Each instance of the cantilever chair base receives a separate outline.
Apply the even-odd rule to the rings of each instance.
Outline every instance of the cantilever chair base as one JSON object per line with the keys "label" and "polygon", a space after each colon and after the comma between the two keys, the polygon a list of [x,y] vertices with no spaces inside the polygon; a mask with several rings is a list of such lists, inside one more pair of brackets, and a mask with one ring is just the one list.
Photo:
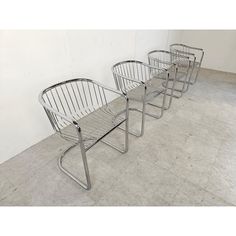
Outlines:
{"label": "cantilever chair base", "polygon": [[[82,149],[81,151],[83,162],[85,168],[84,168],[86,179],[86,183],[85,183],[82,181],[63,166],[63,160],[67,153],[78,145],[78,143],[77,143],[70,146],[59,156],[58,161],[58,166],[59,168],[62,172],[73,180],[83,188],[86,190],[90,190],[91,188],[91,184],[89,172],[87,163],[86,154],[84,150]],[[124,154],[125,153],[128,151],[128,146],[124,147],[124,150],[114,145],[113,144],[103,140],[100,141],[103,142],[103,143],[120,152]]]}
{"label": "cantilever chair base", "polygon": [[[87,162],[87,158],[86,151],[91,148],[90,147],[87,149],[84,148],[84,146],[83,142],[79,142],[74,144],[65,150],[59,158],[58,161],[58,165],[61,171],[73,180],[83,188],[86,190],[90,190],[91,189],[91,185],[89,171]],[[86,183],[85,183],[82,181],[63,166],[63,160],[66,154],[71,150],[77,146],[78,145],[80,145],[81,152],[84,169],[85,174],[86,178]],[[101,138],[101,142],[118,151],[123,154],[127,152],[128,150],[128,121],[123,121],[122,123],[112,129],[111,129],[109,133],[113,131],[114,129],[118,127],[125,122],[126,128],[124,129],[125,131],[125,140],[124,149],[122,149],[118,147],[110,142],[106,141]]]}
{"label": "cantilever chair base", "polygon": [[[93,80],[82,78],[65,81],[54,85],[42,91],[39,96],[39,101],[43,106],[53,128],[62,138],[72,143],[72,145],[64,151],[58,160],[59,169],[73,180],[84,189],[88,191],[91,187],[91,184],[86,152],[97,143],[100,141],[122,153],[126,153],[128,149],[128,118],[129,100],[125,94],[116,90],[107,87]],[[82,181],[63,166],[63,160],[67,153],[76,146],[80,147],[83,168],[85,175],[85,181]],[[125,123],[125,131],[124,150],[104,140],[104,138],[123,123]],[[116,109],[113,109],[111,104],[107,102],[107,95],[105,94],[109,92],[115,93],[124,102],[124,108],[122,109],[122,113]]]}
{"label": "cantilever chair base", "polygon": [[110,142],[103,140],[100,141],[105,144],[118,151],[123,154],[124,154],[129,150],[127,148],[123,148],[125,149],[123,150]]}
{"label": "cantilever chair base", "polygon": [[[61,171],[68,176],[83,188],[86,190],[90,190],[91,188],[91,184],[89,174],[87,171],[86,176],[88,176],[87,180],[86,178],[86,183],[83,182],[74,175],[64,167],[63,167],[62,163],[63,165],[63,158],[65,157],[66,153],[73,149],[73,148],[77,146],[77,144],[73,144],[73,145],[66,149],[58,159],[58,165]],[[86,164],[87,166],[87,162],[86,160]]]}

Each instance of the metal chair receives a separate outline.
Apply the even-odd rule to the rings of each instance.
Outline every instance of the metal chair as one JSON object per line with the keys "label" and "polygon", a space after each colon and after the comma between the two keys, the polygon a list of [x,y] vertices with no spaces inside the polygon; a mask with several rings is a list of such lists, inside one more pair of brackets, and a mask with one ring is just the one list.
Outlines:
{"label": "metal chair", "polygon": [[[59,168],[67,175],[82,187],[87,190],[91,189],[91,184],[88,165],[87,162],[86,152],[97,143],[101,141],[123,153],[127,152],[128,148],[128,114],[129,104],[128,99],[125,93],[112,89],[92,80],[83,78],[78,78],[61,82],[47,88],[40,93],[39,100],[45,111],[54,130],[63,138],[71,142],[71,146],[63,152],[58,161]],[[76,146],[80,146],[83,166],[85,172],[86,182],[85,183],[79,179],[63,166],[63,159],[66,153]],[[125,139],[124,148],[122,149],[102,139],[123,123],[125,123]],[[108,97],[109,94],[123,99],[124,103],[121,109],[113,109],[108,101],[108,99],[112,97]]]}
{"label": "metal chair", "polygon": [[[127,94],[127,95],[130,100],[138,102],[142,104],[142,109],[140,109],[133,107],[128,110],[134,111],[141,112],[142,115],[140,133],[129,131],[132,135],[139,137],[144,134],[145,114],[158,119],[162,117],[164,110],[167,110],[171,105],[172,100],[172,96],[169,96],[169,99],[166,99],[166,95],[169,82],[169,71],[164,68],[159,68],[145,63],[140,61],[132,60],[120,62],[112,66],[112,70],[117,89]],[[146,106],[152,106],[152,107],[156,109],[155,113],[146,112]],[[151,102],[158,97],[159,99],[159,104]],[[162,86],[163,79],[167,86]],[[173,83],[173,89],[175,84]]]}
{"label": "metal chair", "polygon": [[[173,97],[178,98],[182,97],[183,93],[184,93],[188,90],[189,84],[190,75],[189,73],[190,65],[190,61],[189,57],[164,50],[153,50],[148,53],[148,61],[150,65],[160,68],[168,69],[170,73],[170,79],[169,79],[173,84],[173,82],[175,78],[175,68],[177,67],[176,80],[175,89],[174,87]],[[168,89],[167,96],[171,96],[172,87],[171,85]],[[185,62],[186,66],[182,68],[179,64],[178,62]],[[165,82],[163,82],[163,86],[165,87],[166,86]]]}
{"label": "metal chair", "polygon": [[[190,71],[191,71],[190,75],[190,79],[189,83],[192,84],[193,84],[196,82],[201,66],[204,55],[204,53],[203,49],[189,46],[188,45],[180,44],[174,44],[170,45],[170,51],[173,53],[181,55],[188,56],[190,59]],[[179,65],[179,67],[185,67],[189,65],[186,65],[186,61],[181,60],[177,59],[177,60],[173,61]]]}

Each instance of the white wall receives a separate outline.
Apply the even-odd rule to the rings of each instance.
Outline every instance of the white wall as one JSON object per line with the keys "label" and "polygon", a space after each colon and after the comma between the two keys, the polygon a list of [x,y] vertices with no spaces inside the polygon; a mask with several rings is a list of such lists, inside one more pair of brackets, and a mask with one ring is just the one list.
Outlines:
{"label": "white wall", "polygon": [[204,58],[202,66],[206,68],[236,73],[236,59],[235,61],[236,53],[236,31],[234,30],[187,30],[182,32],[181,42],[198,47],[202,47],[205,52]]}
{"label": "white wall", "polygon": [[141,60],[146,60],[146,54],[149,50],[167,48],[168,43],[176,40],[180,38],[180,32],[170,31],[117,31],[78,31],[0,31],[0,163],[6,160],[50,135],[53,131],[41,106],[38,101],[38,95],[40,91],[50,85],[63,80],[78,77],[86,77],[94,79],[110,86],[114,86],[111,71],[111,66],[118,61],[133,58]]}

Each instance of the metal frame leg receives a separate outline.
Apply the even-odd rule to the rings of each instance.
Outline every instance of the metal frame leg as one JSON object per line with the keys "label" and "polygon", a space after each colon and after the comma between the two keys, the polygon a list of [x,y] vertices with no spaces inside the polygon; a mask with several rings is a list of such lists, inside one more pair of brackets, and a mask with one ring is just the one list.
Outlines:
{"label": "metal frame leg", "polygon": [[[163,81],[162,86],[166,88],[167,87],[167,91],[166,95],[169,96],[171,96],[175,98],[179,98],[182,97],[183,93],[183,92],[185,85],[186,82],[184,81],[180,81],[176,80],[175,84],[177,82],[182,84],[182,88],[180,89],[174,88],[172,87],[175,87],[173,84],[171,89],[171,87],[168,87],[167,86],[165,81],[164,83]],[[174,94],[175,91],[176,92],[180,94],[181,95],[178,95]],[[173,81],[174,84],[174,78],[169,81]],[[171,92],[169,92],[169,90],[172,91],[173,88],[173,92],[173,93]]]}
{"label": "metal frame leg", "polygon": [[[192,72],[190,72],[187,80],[185,84],[185,87],[183,91],[184,93],[188,91],[190,85],[192,85],[191,80],[191,76]],[[189,68],[189,71],[192,71],[193,69],[190,70]]]}
{"label": "metal frame leg", "polygon": [[[182,97],[184,92],[183,93],[185,86],[185,82],[181,82],[179,81],[177,82],[182,83],[182,88],[180,89],[174,89],[172,97],[177,98],[178,99]],[[171,96],[171,94],[169,93],[167,93],[167,96]],[[177,92],[178,94],[177,96],[176,94]],[[175,95],[174,93],[175,92]]]}
{"label": "metal frame leg", "polygon": [[111,147],[124,154],[125,153],[128,151],[129,145],[129,99],[127,99],[126,108],[126,114],[125,129],[123,129],[119,127],[117,127],[125,131],[125,135],[124,148],[123,150],[111,143],[105,140],[102,140],[100,141],[107,145]]}
{"label": "metal frame leg", "polygon": [[[135,134],[130,132],[130,133],[138,137],[140,137],[144,134],[144,127],[145,119],[145,115],[147,115],[154,118],[159,119],[163,116],[165,105],[166,98],[167,88],[165,88],[164,97],[163,96],[162,106],[161,106],[148,102],[145,101],[146,95],[146,89],[147,89],[145,86],[145,94],[143,103],[143,107],[142,110],[138,109],[132,109],[138,111],[138,112],[142,112],[142,119],[141,130],[141,134],[138,136],[137,134],[135,135]],[[160,115],[159,116],[151,113],[146,112],[146,105],[148,105],[161,109]],[[168,85],[169,78],[169,74],[167,74],[167,83]]]}
{"label": "metal frame leg", "polygon": [[82,157],[84,168],[86,179],[86,183],[82,182],[81,180],[76,177],[62,165],[63,161],[64,156],[65,158],[66,153],[70,151],[72,149],[78,145],[79,144],[73,144],[73,145],[66,149],[63,153],[59,158],[58,161],[58,165],[61,171],[68,176],[83,188],[86,190],[90,190],[91,188],[91,184],[90,180],[89,171],[87,163],[86,153],[81,150]]}
{"label": "metal frame leg", "polygon": [[[172,100],[172,96],[170,96],[170,98],[169,103],[167,107],[165,107],[166,102],[166,98],[168,89],[168,84],[170,80],[170,75],[168,72],[166,80],[166,86],[163,92],[161,93],[164,94],[162,105],[160,106],[149,102],[148,105],[150,105],[161,109],[161,113],[160,116],[157,116],[153,114],[147,113],[146,114],[153,117],[157,119],[161,118],[163,116],[164,110],[170,109],[168,108],[170,107]],[[175,83],[176,75],[175,73],[175,78],[173,82],[172,88],[175,86]],[[172,89],[172,93],[173,93],[173,89]]]}
{"label": "metal frame leg", "polygon": [[140,109],[132,108],[129,110],[137,111],[142,113],[141,124],[140,134],[137,133],[132,131],[129,131],[129,133],[137,137],[142,137],[144,135],[145,123],[145,115],[147,114],[146,111],[146,92],[147,88],[145,85],[144,90],[144,96],[142,108],[140,111]]}
{"label": "metal frame leg", "polygon": [[143,136],[144,132],[145,125],[145,121],[146,107],[146,103],[145,98],[143,102],[142,113],[142,117],[141,128],[140,137]]}
{"label": "metal frame leg", "polygon": [[[173,95],[173,97],[177,98],[181,98],[185,92],[187,92],[189,87],[190,81],[190,77],[189,73],[190,69],[190,61],[188,67],[188,68],[186,72],[186,75],[184,80],[183,85],[181,90],[178,91],[182,93],[180,94],[182,95],[178,96]],[[187,85],[186,89],[185,90],[186,83]]]}
{"label": "metal frame leg", "polygon": [[188,87],[190,83],[192,86],[194,83],[195,82],[191,80],[195,67],[196,63],[196,57],[195,57],[193,62],[193,66],[192,64],[191,68],[192,66],[191,71],[189,79],[189,82]]}
{"label": "metal frame leg", "polygon": [[83,188],[86,190],[90,190],[91,188],[91,184],[89,172],[87,161],[86,153],[85,149],[84,144],[82,141],[82,135],[80,129],[81,128],[77,128],[77,132],[79,137],[79,141],[81,152],[84,169],[85,174],[86,178],[86,183],[85,183],[76,177],[62,165],[63,161],[64,156],[65,158],[66,153],[78,145],[78,143],[74,144],[65,150],[59,158],[58,161],[58,165],[61,171],[71,178],[73,180]]}
{"label": "metal frame leg", "polygon": [[125,140],[125,148],[124,152],[125,154],[128,150],[129,146],[129,99],[127,99],[126,115],[126,125]]}
{"label": "metal frame leg", "polygon": [[[175,90],[176,77],[178,70],[177,66],[176,68],[175,66],[175,73],[173,83],[171,90],[171,94],[169,96],[170,97],[168,106],[166,108],[164,105],[164,110],[168,110],[170,107],[172,102],[174,90]],[[167,92],[168,88],[168,85],[169,79],[168,77],[167,84],[167,90],[165,91],[165,95],[166,95],[168,96]]]}
{"label": "metal frame leg", "polygon": [[[131,108],[128,110],[132,111],[136,111],[142,114],[141,129],[140,133],[139,133],[129,130],[128,133],[134,136],[139,137],[143,136],[145,127],[145,115],[147,115],[156,119],[160,119],[163,115],[163,113],[164,109],[162,107],[161,112],[161,114],[159,116],[146,112],[146,105],[150,105],[155,107],[160,108],[160,106],[154,104],[148,103],[147,104],[144,100],[143,103],[142,109],[135,108]],[[122,130],[124,131],[126,130],[122,127],[118,127]],[[164,101],[163,102],[164,104]]]}
{"label": "metal frame leg", "polygon": [[193,83],[193,84],[196,83],[198,76],[201,66],[204,54],[204,51],[202,51],[201,57],[197,70]]}
{"label": "metal frame leg", "polygon": [[126,131],[126,139],[127,145],[126,145],[128,149],[128,134],[130,134],[134,136],[139,137],[143,136],[144,132],[145,122],[145,115],[148,114],[144,111],[146,111],[146,92],[147,88],[148,87],[144,86],[144,97],[142,105],[142,109],[133,108],[129,108],[128,106],[127,110],[128,108],[128,113],[127,113],[128,115],[130,111],[137,111],[141,113],[142,113],[141,124],[141,126],[140,133],[139,133],[129,130],[129,118],[128,121],[126,122],[126,126],[125,130],[123,127],[117,127],[124,131]]}
{"label": "metal frame leg", "polygon": [[[191,67],[190,66],[191,64],[189,60],[188,70],[187,68],[186,77],[184,83],[183,89],[182,92],[184,93],[188,91],[190,83],[191,76],[190,69]],[[187,86],[185,89],[186,84]]]}
{"label": "metal frame leg", "polygon": [[[183,95],[184,83],[180,82],[183,84],[181,89],[174,89],[173,94],[173,95],[170,94],[172,93],[168,91],[167,94],[167,96],[171,96],[178,99],[182,97]],[[168,88],[168,90],[173,90],[170,88]],[[178,94],[179,95],[176,94],[177,92]]]}
{"label": "metal frame leg", "polygon": [[[83,188],[86,190],[90,190],[91,188],[91,183],[90,178],[88,165],[87,160],[86,152],[83,141],[82,140],[82,136],[80,128],[78,128],[80,127],[76,128],[78,135],[79,139],[79,143],[76,143],[71,146],[65,150],[62,154],[58,159],[58,164],[59,168],[62,172],[68,176]],[[63,159],[67,153],[75,147],[78,145],[80,145],[81,152],[84,169],[86,180],[86,184],[74,175],[68,170],[64,167],[63,166]],[[125,133],[125,145],[124,150],[121,149],[106,141],[102,140],[101,141],[111,147],[121,152],[121,153],[125,153],[128,151],[128,147],[129,141],[128,142],[129,134],[129,112],[126,113],[126,117],[125,126],[126,126]],[[129,106],[127,101],[127,106],[126,110],[128,111],[129,110]]]}
{"label": "metal frame leg", "polygon": [[197,80],[198,75],[200,70],[200,64],[198,65],[196,71],[197,69],[196,74],[192,83],[193,84],[195,84]]}

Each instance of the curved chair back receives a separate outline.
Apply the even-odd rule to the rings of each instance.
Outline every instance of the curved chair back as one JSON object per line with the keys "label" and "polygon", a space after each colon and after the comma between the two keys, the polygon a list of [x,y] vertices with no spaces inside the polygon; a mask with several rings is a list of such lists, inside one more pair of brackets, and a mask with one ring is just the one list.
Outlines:
{"label": "curved chair back", "polygon": [[170,50],[172,53],[181,54],[190,57],[190,61],[191,60],[193,61],[195,57],[195,61],[201,64],[204,54],[204,53],[203,49],[189,46],[184,44],[173,44],[171,45],[170,46]]}
{"label": "curved chair back", "polygon": [[[77,120],[85,116],[99,108],[107,104],[104,88],[98,83],[92,80],[83,78],[79,78],[61,82],[47,88],[40,93],[39,98],[40,102],[43,106],[54,129],[58,131],[71,123],[66,117],[71,117],[72,120]],[[65,115],[65,120],[61,116]]]}
{"label": "curved chair back", "polygon": [[154,66],[149,65],[143,62],[135,60],[129,60],[127,61],[119,62],[112,67],[112,70],[116,85],[119,90],[126,92],[144,83],[153,78],[154,74],[156,76],[166,71],[162,68],[158,68]]}
{"label": "curved chair back", "polygon": [[148,53],[148,58],[149,64],[157,67],[160,68],[168,69],[173,68],[174,64],[178,65],[177,61],[185,61],[186,63],[187,64],[189,60],[189,57],[168,51],[164,50],[154,50]]}

